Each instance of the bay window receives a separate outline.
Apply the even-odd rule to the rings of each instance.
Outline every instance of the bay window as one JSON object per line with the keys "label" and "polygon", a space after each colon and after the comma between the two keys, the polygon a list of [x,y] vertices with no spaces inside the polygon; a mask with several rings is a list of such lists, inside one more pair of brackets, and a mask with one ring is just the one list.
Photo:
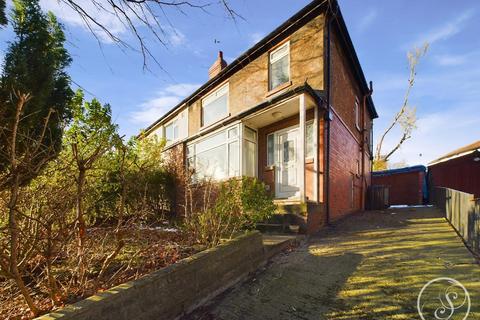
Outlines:
{"label": "bay window", "polygon": [[252,176],[256,176],[256,153],[257,151],[256,132],[253,130],[240,124],[237,124],[230,127],[214,133],[191,143],[187,147],[187,163],[194,170],[196,179],[209,178],[215,180],[220,180],[243,175]]}

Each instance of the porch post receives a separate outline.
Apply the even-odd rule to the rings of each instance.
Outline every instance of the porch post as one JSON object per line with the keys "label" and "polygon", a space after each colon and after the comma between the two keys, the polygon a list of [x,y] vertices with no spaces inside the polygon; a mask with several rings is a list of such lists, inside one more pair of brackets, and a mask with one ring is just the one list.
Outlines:
{"label": "porch post", "polygon": [[299,128],[300,132],[299,139],[299,159],[300,157],[299,166],[300,173],[299,177],[300,197],[301,202],[305,202],[305,142],[306,120],[306,114],[305,97],[304,93],[299,96]]}

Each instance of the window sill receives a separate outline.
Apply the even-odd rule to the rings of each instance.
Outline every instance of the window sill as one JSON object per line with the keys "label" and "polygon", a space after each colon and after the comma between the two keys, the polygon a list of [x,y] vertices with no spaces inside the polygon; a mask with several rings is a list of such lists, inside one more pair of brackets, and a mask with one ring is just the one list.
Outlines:
{"label": "window sill", "polygon": [[310,158],[306,158],[305,161],[306,164],[309,164],[314,162],[314,158],[312,157]]}
{"label": "window sill", "polygon": [[264,97],[268,97],[283,90],[284,89],[292,85],[292,81],[289,81],[285,83],[280,85],[273,89],[267,92],[266,96]]}
{"label": "window sill", "polygon": [[269,166],[265,166],[264,170],[267,171],[271,171],[275,169],[275,165],[271,165]]}

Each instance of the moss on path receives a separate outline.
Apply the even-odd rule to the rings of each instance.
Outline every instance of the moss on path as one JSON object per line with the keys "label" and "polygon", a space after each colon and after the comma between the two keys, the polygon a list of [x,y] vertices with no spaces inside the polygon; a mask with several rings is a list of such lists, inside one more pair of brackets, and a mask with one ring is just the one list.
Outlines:
{"label": "moss on path", "polygon": [[354,319],[420,319],[416,307],[418,294],[423,286],[429,281],[439,277],[449,277],[460,281],[468,290],[471,297],[472,307],[469,319],[480,319],[480,267],[454,231],[438,211],[432,208],[389,209],[383,212],[367,212],[354,215],[323,231],[307,245],[288,254],[277,257],[272,264],[255,278],[234,288],[215,300],[207,307],[187,317],[197,319]]}

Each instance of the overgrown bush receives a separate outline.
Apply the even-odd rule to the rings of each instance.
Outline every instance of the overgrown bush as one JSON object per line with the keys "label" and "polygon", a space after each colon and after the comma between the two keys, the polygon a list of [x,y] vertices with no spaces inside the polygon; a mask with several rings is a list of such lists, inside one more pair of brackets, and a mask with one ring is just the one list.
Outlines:
{"label": "overgrown bush", "polygon": [[224,238],[230,239],[240,232],[254,228],[257,223],[270,217],[275,212],[275,206],[272,199],[266,191],[264,183],[255,178],[244,177],[241,179],[230,179],[217,185],[213,182],[209,181],[203,181],[202,186],[204,207],[201,211],[194,212],[186,219],[185,224],[187,231],[194,237],[197,242],[211,247],[216,245]]}

